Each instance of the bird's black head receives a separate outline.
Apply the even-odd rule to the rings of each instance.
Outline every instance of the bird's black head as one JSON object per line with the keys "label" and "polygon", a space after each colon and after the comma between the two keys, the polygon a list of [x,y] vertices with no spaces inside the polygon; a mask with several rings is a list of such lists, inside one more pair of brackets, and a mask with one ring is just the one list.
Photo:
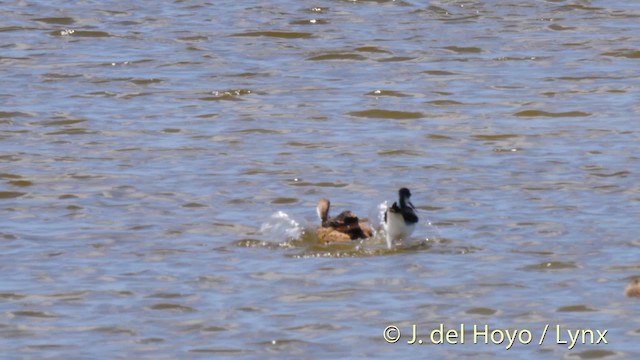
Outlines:
{"label": "bird's black head", "polygon": [[399,190],[399,195],[400,199],[408,199],[411,197],[411,193],[409,189],[404,187]]}

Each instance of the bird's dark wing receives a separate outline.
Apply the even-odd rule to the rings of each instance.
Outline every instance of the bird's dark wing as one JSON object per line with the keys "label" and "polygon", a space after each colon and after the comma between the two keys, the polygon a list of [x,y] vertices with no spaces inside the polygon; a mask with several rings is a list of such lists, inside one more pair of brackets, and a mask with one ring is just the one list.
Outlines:
{"label": "bird's dark wing", "polygon": [[404,208],[402,214],[405,221],[405,222],[410,223],[416,223],[418,222],[418,218],[416,214],[412,209],[408,208],[405,209]]}
{"label": "bird's dark wing", "polygon": [[343,212],[336,216],[337,217],[332,218],[327,221],[327,225],[333,227],[337,227],[346,225],[357,224],[359,220],[358,218],[353,212],[349,211],[343,211]]}

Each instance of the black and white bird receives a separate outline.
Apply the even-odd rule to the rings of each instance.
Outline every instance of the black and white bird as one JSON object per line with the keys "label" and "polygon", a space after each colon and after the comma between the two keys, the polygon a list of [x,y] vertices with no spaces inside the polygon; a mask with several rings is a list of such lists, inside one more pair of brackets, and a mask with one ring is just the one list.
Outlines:
{"label": "black and white bird", "polygon": [[416,209],[410,200],[411,194],[410,190],[406,188],[401,188],[398,193],[399,195],[399,201],[393,203],[392,207],[388,207],[384,215],[384,221],[386,230],[387,244],[391,248],[392,241],[407,238],[412,234],[418,221],[418,217],[416,214]]}

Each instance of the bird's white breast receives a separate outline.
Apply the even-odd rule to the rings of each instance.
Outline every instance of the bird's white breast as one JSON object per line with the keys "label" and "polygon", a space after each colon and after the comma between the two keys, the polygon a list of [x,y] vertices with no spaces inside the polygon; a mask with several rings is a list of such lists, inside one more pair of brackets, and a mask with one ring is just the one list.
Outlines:
{"label": "bird's white breast", "polygon": [[405,223],[404,219],[401,213],[395,213],[387,210],[387,223],[386,225],[387,237],[393,240],[409,237],[413,232],[415,228],[415,224],[409,224]]}

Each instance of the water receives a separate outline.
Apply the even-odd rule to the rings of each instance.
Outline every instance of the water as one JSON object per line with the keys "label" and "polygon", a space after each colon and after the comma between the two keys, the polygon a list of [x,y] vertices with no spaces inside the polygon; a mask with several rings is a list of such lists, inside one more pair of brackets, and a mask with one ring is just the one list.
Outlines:
{"label": "water", "polygon": [[[627,282],[640,274],[638,132],[636,128],[640,49],[640,8],[634,1],[420,1],[139,2],[133,3],[13,1],[1,3],[0,42],[0,346],[4,358],[326,358],[387,357],[638,358],[638,300],[622,295]],[[336,212],[348,208],[378,224],[379,205],[394,200],[400,186],[410,187],[421,219],[412,239],[387,250],[383,237],[348,244],[319,246],[314,236],[316,200],[328,196]],[[531,331],[531,344],[473,344],[473,325],[490,329]],[[465,344],[433,345],[428,334],[442,323],[446,331],[464,326]],[[566,345],[567,330],[606,330],[607,343]],[[402,331],[398,343],[385,342],[382,331],[393,324]],[[424,344],[408,345],[414,323]],[[549,332],[542,345],[537,344],[546,325]]]}

